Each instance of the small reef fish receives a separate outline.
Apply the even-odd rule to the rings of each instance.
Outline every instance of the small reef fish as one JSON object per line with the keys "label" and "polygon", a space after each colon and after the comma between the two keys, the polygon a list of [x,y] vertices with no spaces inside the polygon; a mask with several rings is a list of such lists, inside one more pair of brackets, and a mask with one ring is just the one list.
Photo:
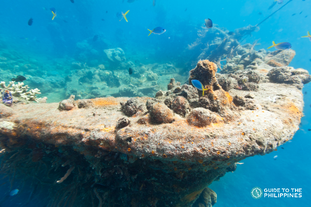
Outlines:
{"label": "small reef fish", "polygon": [[213,23],[211,19],[207,18],[209,19],[205,19],[205,26],[209,29],[213,27]]}
{"label": "small reef fish", "polygon": [[197,89],[202,90],[202,96],[204,96],[204,91],[209,90],[207,88],[205,89],[201,82],[198,80],[192,79],[194,80],[191,80],[192,85],[193,83],[193,87],[194,85]]}
{"label": "small reef fish", "polygon": [[128,73],[129,71],[129,75],[132,75],[134,71],[133,70],[132,68],[129,68]]}
{"label": "small reef fish", "polygon": [[245,164],[242,162],[238,162],[235,164],[240,165]]}
{"label": "small reef fish", "polygon": [[13,78],[10,80],[17,82],[22,82],[27,79],[23,76],[21,75],[19,75],[15,78]]}
{"label": "small reef fish", "polygon": [[302,38],[309,38],[310,42],[311,40],[311,36],[309,31],[306,33],[309,35],[305,36],[302,36]]}
{"label": "small reef fish", "polygon": [[126,20],[127,23],[128,21],[126,17],[126,16],[130,10],[128,10],[128,11],[124,13],[122,12],[118,12],[117,15],[117,19],[118,17],[120,22],[123,18]]}
{"label": "small reef fish", "polygon": [[279,50],[291,49],[289,48],[291,48],[291,44],[288,42],[283,42],[276,44],[275,43],[273,40],[272,44],[274,44],[266,49],[270,49],[270,48],[274,47]]}
{"label": "small reef fish", "polygon": [[153,6],[157,5],[156,4],[156,0],[153,0]]}
{"label": "small reef fish", "polygon": [[74,3],[74,0],[70,0],[71,3]]}
{"label": "small reef fish", "polygon": [[33,23],[33,19],[31,17],[28,21],[28,25],[31,26]]}
{"label": "small reef fish", "polygon": [[10,196],[14,196],[18,194],[19,190],[20,189],[15,189],[10,192]]}
{"label": "small reef fish", "polygon": [[160,35],[166,32],[166,31],[167,30],[162,27],[157,27],[152,30],[148,29],[149,33],[150,32],[148,36],[150,36],[152,33]]}
{"label": "small reef fish", "polygon": [[276,160],[278,156],[279,155],[275,155],[274,158],[274,160]]}
{"label": "small reef fish", "polygon": [[57,15],[56,16],[56,12],[55,8],[50,8],[51,11],[53,15],[52,20],[54,20],[54,19]]}
{"label": "small reef fish", "polygon": [[98,39],[98,35],[94,35],[93,40],[93,42],[96,42]]}
{"label": "small reef fish", "polygon": [[131,3],[132,3],[136,0],[129,0],[126,2]]}

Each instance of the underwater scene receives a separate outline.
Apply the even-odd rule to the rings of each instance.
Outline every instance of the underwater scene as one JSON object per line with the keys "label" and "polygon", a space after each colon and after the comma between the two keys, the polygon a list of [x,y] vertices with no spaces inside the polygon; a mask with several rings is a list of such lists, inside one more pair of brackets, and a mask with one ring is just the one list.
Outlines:
{"label": "underwater scene", "polygon": [[264,207],[310,206],[311,182],[311,168],[309,151],[311,147],[311,32],[311,0],[230,0],[217,1],[195,0],[52,0],[2,0],[0,14],[0,181],[0,207],[222,207]]}

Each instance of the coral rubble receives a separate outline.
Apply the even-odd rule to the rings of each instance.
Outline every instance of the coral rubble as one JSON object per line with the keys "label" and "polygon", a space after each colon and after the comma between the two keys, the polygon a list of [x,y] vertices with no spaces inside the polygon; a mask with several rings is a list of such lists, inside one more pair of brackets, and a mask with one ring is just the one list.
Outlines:
{"label": "coral rubble", "polygon": [[[261,61],[260,67],[248,67],[254,61],[251,57],[243,70],[235,70],[228,74],[216,74],[217,66],[208,60],[199,61],[194,69],[190,71],[188,83],[182,85],[173,79],[169,83],[166,91],[158,91],[155,98],[104,98],[74,101],[74,96],[60,103],[20,105],[13,106],[11,111],[4,107],[0,108],[4,113],[0,120],[0,145],[3,150],[0,168],[2,172],[11,175],[10,179],[23,178],[26,171],[30,178],[38,182],[38,186],[47,185],[50,193],[49,206],[132,206],[163,206],[190,207],[213,206],[217,199],[216,193],[207,187],[215,180],[236,169],[236,163],[248,157],[272,152],[279,146],[290,140],[299,127],[303,107],[302,86],[310,81],[310,76],[306,70],[287,67],[273,67]],[[190,84],[192,79],[198,79],[208,90],[204,95]],[[56,110],[58,108],[67,110]]]}

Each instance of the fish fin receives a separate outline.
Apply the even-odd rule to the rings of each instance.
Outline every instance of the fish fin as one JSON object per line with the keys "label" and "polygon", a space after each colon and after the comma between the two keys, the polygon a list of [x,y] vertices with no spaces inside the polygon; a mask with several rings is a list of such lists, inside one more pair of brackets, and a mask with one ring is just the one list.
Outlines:
{"label": "fish fin", "polygon": [[204,96],[204,91],[207,91],[208,89],[209,88],[204,89],[202,86],[202,96]]}
{"label": "fish fin", "polygon": [[268,49],[269,49],[276,46],[275,42],[273,40],[272,44],[273,45],[267,48]]}
{"label": "fish fin", "polygon": [[128,11],[123,14],[122,14],[124,18],[126,21],[127,23],[128,21],[126,17],[126,16],[130,10],[128,10]]}
{"label": "fish fin", "polygon": [[150,36],[152,34],[153,30],[148,29],[149,33],[150,32],[148,36]]}
{"label": "fish fin", "polygon": [[52,19],[53,21],[56,16],[56,14],[52,11],[51,11],[53,15]]}
{"label": "fish fin", "polygon": [[309,31],[306,33],[309,35],[305,36],[302,36],[302,38],[310,38],[311,36]]}

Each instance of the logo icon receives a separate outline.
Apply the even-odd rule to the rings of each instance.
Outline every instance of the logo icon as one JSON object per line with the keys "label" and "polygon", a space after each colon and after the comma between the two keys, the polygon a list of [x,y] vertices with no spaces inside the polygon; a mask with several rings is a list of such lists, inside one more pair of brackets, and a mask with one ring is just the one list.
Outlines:
{"label": "logo icon", "polygon": [[251,194],[254,199],[258,199],[262,197],[263,193],[262,189],[258,187],[256,187],[251,190]]}

